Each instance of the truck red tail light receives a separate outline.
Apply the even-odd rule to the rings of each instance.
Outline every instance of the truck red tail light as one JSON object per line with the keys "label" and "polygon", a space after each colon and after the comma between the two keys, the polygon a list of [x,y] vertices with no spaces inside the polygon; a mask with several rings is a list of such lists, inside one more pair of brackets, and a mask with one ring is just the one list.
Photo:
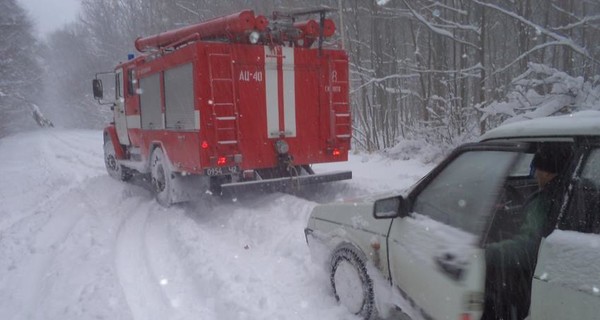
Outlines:
{"label": "truck red tail light", "polygon": [[341,155],[341,151],[337,148],[334,148],[332,152],[332,155],[335,156],[339,156]]}
{"label": "truck red tail light", "polygon": [[221,166],[226,164],[227,162],[227,161],[226,157],[219,157],[217,161],[217,165],[220,165]]}
{"label": "truck red tail light", "polygon": [[209,146],[207,141],[203,141],[201,145],[201,148],[204,149],[208,149]]}

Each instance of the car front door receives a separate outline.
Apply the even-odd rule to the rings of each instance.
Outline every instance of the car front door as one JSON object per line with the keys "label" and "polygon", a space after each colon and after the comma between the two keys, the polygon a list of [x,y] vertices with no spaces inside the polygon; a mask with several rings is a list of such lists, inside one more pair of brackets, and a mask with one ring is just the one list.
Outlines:
{"label": "car front door", "polygon": [[530,320],[577,319],[598,319],[600,313],[600,147],[595,147],[583,152],[580,157],[582,164],[577,172],[577,176],[572,182],[570,199],[566,212],[560,220],[558,228],[541,242],[537,263],[532,284],[532,299],[530,313]]}
{"label": "car front door", "polygon": [[502,187],[510,170],[524,154],[525,145],[491,145],[479,144],[468,146],[458,150],[439,166],[416,187],[409,197],[412,207],[408,216],[394,219],[391,225],[388,244],[390,252],[390,272],[394,283],[427,317],[435,319],[480,319],[483,309],[485,281],[485,255],[480,245],[480,236],[487,226],[491,211],[502,192]]}

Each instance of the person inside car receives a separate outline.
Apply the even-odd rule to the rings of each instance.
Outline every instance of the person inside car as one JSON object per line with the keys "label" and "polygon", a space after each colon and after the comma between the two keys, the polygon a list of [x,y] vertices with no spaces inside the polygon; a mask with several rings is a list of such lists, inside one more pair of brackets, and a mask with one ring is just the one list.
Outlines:
{"label": "person inside car", "polygon": [[531,283],[536,262],[538,249],[542,238],[548,236],[557,223],[564,179],[561,175],[572,153],[571,148],[563,145],[542,145],[535,154],[531,163],[532,173],[540,189],[528,199],[523,206],[524,220],[517,233],[511,238],[488,244],[486,248],[486,260],[487,268],[485,309],[482,319],[498,319],[509,320],[524,319],[528,314],[530,301]]}

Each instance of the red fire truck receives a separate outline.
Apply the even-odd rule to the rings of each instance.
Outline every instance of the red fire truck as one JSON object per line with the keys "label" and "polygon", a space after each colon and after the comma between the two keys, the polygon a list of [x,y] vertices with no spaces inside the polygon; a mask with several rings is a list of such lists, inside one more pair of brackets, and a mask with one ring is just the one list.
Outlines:
{"label": "red fire truck", "polygon": [[[314,174],[311,164],[347,160],[351,136],[351,119],[349,103],[348,60],[346,52],[338,48],[327,48],[323,43],[335,33],[335,23],[326,17],[327,9],[288,12],[274,12],[271,19],[248,10],[135,40],[135,47],[141,54],[117,65],[114,72],[115,78],[115,100],[110,102],[115,118],[104,131],[104,148],[106,168],[110,175],[121,180],[128,180],[135,172],[150,176],[158,202],[165,205],[189,199],[188,179],[201,180],[207,189],[221,193],[239,192],[250,189],[277,189],[352,178],[349,171]],[[103,87],[100,72],[93,81],[94,97],[103,104]],[[315,18],[298,21],[299,17],[311,17]]]}

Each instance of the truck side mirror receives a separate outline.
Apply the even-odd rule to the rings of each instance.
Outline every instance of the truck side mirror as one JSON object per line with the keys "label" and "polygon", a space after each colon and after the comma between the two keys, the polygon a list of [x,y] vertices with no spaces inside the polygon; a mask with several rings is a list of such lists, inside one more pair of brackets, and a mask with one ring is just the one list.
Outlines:
{"label": "truck side mirror", "polygon": [[99,100],[103,99],[103,88],[102,81],[99,79],[93,79],[93,84],[92,82],[93,88],[93,94],[95,99]]}
{"label": "truck side mirror", "polygon": [[374,215],[375,219],[391,219],[399,217],[404,217],[408,215],[408,205],[407,201],[404,197],[400,196],[393,197],[376,200],[374,206]]}

